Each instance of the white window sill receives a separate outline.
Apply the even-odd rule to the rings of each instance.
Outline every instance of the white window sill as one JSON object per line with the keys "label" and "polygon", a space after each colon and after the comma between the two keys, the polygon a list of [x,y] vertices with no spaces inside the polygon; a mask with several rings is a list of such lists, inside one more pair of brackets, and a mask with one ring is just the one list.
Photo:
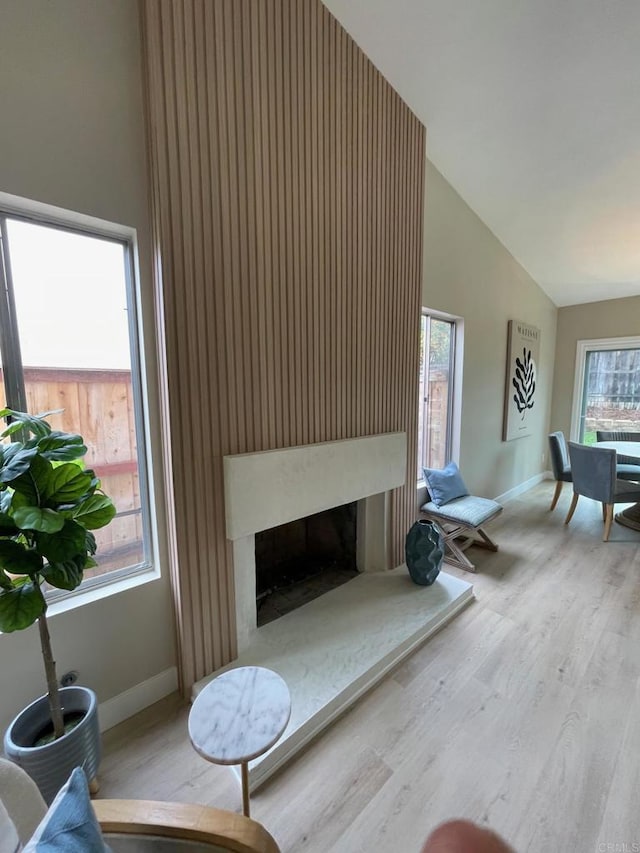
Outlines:
{"label": "white window sill", "polygon": [[46,615],[51,616],[69,611],[112,596],[160,579],[160,571],[152,567],[134,575],[116,580],[109,583],[66,595],[49,603]]}

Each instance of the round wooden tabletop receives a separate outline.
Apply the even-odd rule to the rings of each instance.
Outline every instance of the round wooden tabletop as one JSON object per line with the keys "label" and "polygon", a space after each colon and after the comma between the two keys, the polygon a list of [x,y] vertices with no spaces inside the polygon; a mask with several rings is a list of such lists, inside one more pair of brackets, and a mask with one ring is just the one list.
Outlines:
{"label": "round wooden tabletop", "polygon": [[289,720],[291,709],[290,691],[283,679],[276,673],[266,668],[250,666],[232,669],[214,678],[198,695],[190,711],[188,722],[189,736],[194,747],[199,754],[214,763],[229,765],[245,763],[267,751],[277,741],[284,731]]}

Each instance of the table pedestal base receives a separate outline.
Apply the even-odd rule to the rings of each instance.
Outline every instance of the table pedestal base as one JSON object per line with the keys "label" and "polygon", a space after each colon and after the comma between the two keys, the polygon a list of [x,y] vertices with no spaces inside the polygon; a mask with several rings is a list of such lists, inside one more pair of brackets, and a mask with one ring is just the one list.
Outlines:
{"label": "table pedestal base", "polygon": [[243,804],[243,812],[246,817],[250,817],[249,781],[248,776],[248,762],[241,762],[241,769],[242,794]]}
{"label": "table pedestal base", "polygon": [[615,515],[615,520],[620,524],[634,530],[640,531],[640,503],[637,503],[620,512]]}

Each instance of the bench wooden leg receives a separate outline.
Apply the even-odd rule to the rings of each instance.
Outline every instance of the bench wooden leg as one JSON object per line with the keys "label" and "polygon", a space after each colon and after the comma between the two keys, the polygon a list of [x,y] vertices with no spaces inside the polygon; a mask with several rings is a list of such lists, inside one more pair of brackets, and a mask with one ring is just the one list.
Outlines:
{"label": "bench wooden leg", "polygon": [[481,527],[473,527],[448,520],[444,521],[424,511],[421,516],[431,521],[438,529],[444,539],[444,562],[470,572],[477,572],[475,566],[465,553],[466,549],[474,545],[494,552],[498,551],[498,546]]}
{"label": "bench wooden leg", "polygon": [[459,525],[454,526],[447,530],[435,519],[431,518],[431,520],[437,528],[441,534],[444,542],[444,561],[466,571],[476,572],[476,568],[463,551],[476,541],[470,535],[463,541],[455,541],[469,532],[469,529]]}
{"label": "bench wooden leg", "polygon": [[445,550],[444,561],[461,569],[476,573],[476,567],[467,557],[463,549],[474,543],[473,540],[466,540],[461,547],[453,538],[445,539]]}
{"label": "bench wooden leg", "polygon": [[482,528],[477,528],[475,532],[482,538],[479,540],[475,540],[473,544],[474,544],[478,547],[480,547],[496,552],[498,551],[498,546],[486,533]]}

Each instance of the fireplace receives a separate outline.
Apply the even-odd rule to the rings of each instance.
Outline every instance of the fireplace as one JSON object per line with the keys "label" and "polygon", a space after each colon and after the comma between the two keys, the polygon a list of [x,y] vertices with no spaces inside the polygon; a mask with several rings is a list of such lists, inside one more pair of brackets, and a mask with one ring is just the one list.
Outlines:
{"label": "fireplace", "polygon": [[[267,753],[249,762],[249,784],[253,791],[386,674],[473,599],[472,585],[442,572],[430,588],[412,584],[405,566],[391,566],[391,491],[402,484],[406,475],[406,434],[392,433],[261,453],[224,457],[226,532],[233,548],[238,658],[193,686],[193,698],[218,674],[238,666],[263,666],[276,672],[286,681],[292,696],[292,715],[284,735]],[[357,577],[300,608],[261,627],[256,625],[256,534],[328,509],[355,503]]]}
{"label": "fireplace", "polygon": [[356,527],[356,565],[358,571],[378,571],[394,568],[390,563],[390,491],[404,484],[406,471],[406,433],[387,433],[374,436],[224,457],[226,533],[233,546],[237,641],[239,653],[249,645],[259,630],[256,613],[256,534],[346,504],[355,503]]}
{"label": "fireplace", "polygon": [[257,626],[264,625],[357,576],[357,502],[351,502],[262,531],[255,533],[256,592]]}

